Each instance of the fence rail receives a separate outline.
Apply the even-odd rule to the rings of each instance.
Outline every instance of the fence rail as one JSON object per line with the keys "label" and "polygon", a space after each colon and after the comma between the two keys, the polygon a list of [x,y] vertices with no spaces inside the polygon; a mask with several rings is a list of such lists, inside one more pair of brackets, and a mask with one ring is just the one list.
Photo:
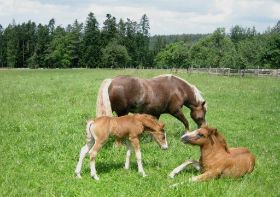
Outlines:
{"label": "fence rail", "polygon": [[171,71],[176,73],[177,72],[199,73],[206,73],[215,75],[234,76],[248,76],[252,75],[259,76],[263,76],[280,77],[280,69],[240,69],[222,68],[194,68],[184,69],[170,68]]}

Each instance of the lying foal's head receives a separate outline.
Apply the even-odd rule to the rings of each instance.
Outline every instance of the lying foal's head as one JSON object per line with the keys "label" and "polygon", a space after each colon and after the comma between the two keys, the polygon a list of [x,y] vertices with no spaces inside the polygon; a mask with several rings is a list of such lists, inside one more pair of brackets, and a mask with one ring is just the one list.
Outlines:
{"label": "lying foal's head", "polygon": [[197,145],[201,146],[205,144],[209,143],[212,145],[216,144],[220,144],[222,146],[228,151],[227,145],[225,140],[223,136],[220,134],[218,132],[216,128],[211,128],[207,126],[203,126],[202,128],[195,130],[192,132],[188,132],[184,134],[181,138],[181,139],[184,143],[188,143],[192,145]]}

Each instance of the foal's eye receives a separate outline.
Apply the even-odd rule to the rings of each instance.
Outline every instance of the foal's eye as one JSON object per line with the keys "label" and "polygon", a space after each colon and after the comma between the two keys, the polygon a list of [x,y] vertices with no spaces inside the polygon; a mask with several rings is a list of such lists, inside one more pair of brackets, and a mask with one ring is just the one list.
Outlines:
{"label": "foal's eye", "polygon": [[197,136],[201,138],[205,136],[204,135],[200,133],[198,133]]}

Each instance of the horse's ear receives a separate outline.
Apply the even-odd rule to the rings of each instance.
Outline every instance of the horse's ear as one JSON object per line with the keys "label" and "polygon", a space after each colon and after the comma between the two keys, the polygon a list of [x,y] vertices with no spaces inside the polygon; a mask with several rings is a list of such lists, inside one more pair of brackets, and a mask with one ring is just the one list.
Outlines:
{"label": "horse's ear", "polygon": [[189,109],[193,109],[197,108],[193,105],[188,106],[191,108]]}

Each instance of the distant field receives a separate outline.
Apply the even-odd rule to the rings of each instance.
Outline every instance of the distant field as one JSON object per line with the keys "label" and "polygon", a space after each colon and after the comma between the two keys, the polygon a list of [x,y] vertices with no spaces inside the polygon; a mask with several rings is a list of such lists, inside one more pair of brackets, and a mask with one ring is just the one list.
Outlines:
{"label": "distant field", "polygon": [[[83,179],[79,180],[75,178],[74,171],[80,149],[85,140],[84,131],[86,120],[95,116],[96,95],[100,84],[103,79],[123,74],[128,74],[148,78],[159,74],[168,73],[163,70],[159,71],[125,70],[94,70],[81,69],[77,70],[0,70],[0,188],[0,196],[168,196],[280,196],[280,80],[276,78],[238,77],[231,77],[215,76],[204,74],[177,74],[181,77],[196,85],[202,92],[208,104],[207,120],[211,126],[217,127],[226,138],[230,147],[246,146],[256,155],[257,161],[255,169],[252,174],[247,175],[240,179],[223,179],[200,183],[187,183],[175,189],[170,189],[169,185],[186,180],[190,177],[199,174],[191,168],[184,171],[173,180],[168,177],[169,172],[186,159],[199,159],[199,148],[185,145],[179,141],[184,126],[174,118],[168,115],[163,115],[160,120],[165,122],[169,146],[168,151],[162,151],[146,134],[142,138],[142,152],[144,168],[148,176],[143,179],[137,172],[137,167],[134,154],[132,158],[131,170],[127,171],[123,169],[126,147],[114,148],[112,138],[98,154],[96,166],[101,181],[97,182],[90,178],[89,159],[85,159],[82,172]],[[184,107],[184,112],[191,124],[191,128],[195,129],[195,124],[190,118],[188,109]]]}

